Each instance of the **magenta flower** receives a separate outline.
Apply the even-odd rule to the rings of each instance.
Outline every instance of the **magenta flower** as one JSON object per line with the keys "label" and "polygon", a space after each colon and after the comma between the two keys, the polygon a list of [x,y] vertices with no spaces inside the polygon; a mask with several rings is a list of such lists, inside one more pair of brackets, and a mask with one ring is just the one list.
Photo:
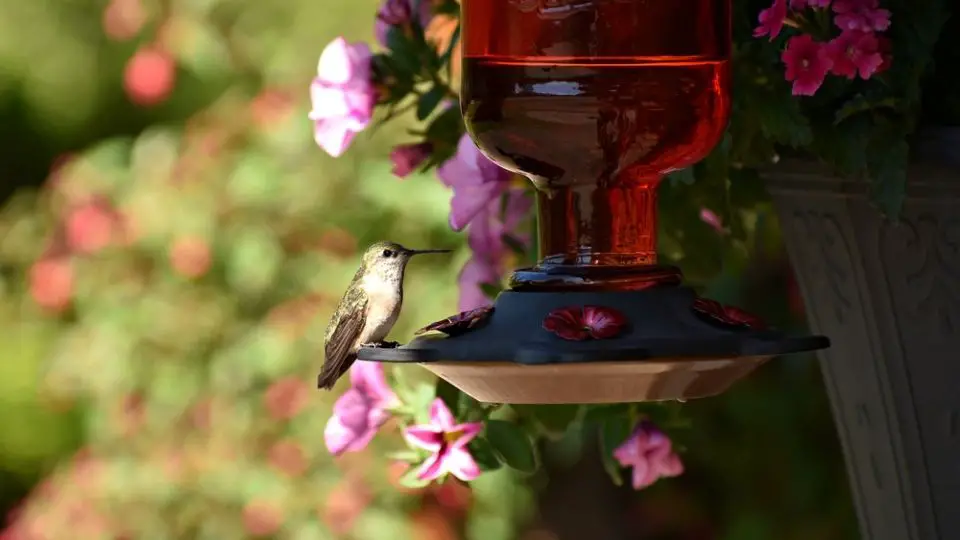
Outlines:
{"label": "magenta flower", "polygon": [[391,417],[388,409],[400,402],[385,380],[382,364],[371,362],[357,361],[350,370],[350,378],[352,386],[334,404],[334,413],[327,423],[324,434],[325,443],[331,454],[338,456],[345,452],[353,452],[361,450],[367,446],[378,430]]}
{"label": "magenta flower", "polygon": [[790,8],[797,11],[802,10],[808,7],[817,8],[824,8],[829,6],[832,0],[790,0]]}
{"label": "magenta flower", "polygon": [[475,216],[468,229],[468,243],[474,255],[464,266],[458,278],[458,283],[460,292],[459,307],[460,311],[468,311],[490,304],[490,300],[480,287],[484,284],[497,284],[501,281],[506,260],[510,252],[510,248],[504,241],[504,235],[509,234],[521,245],[528,245],[529,239],[527,235],[515,233],[515,229],[528,214],[533,202],[521,189],[513,189],[506,192],[507,201],[502,214],[500,201],[495,199],[489,203]]}
{"label": "magenta flower", "polygon": [[450,227],[458,231],[466,227],[480,212],[507,190],[512,173],[503,169],[481,153],[466,133],[459,141],[457,154],[438,168],[438,175],[443,183],[455,191],[451,202]]}
{"label": "magenta flower", "polygon": [[879,8],[879,0],[835,0],[832,5],[833,10],[836,15],[834,21],[841,30],[884,31],[890,27],[890,11]]}
{"label": "magenta flower", "polygon": [[399,145],[394,148],[390,155],[393,166],[392,173],[399,178],[404,178],[417,169],[430,155],[434,146],[428,142],[423,143]]}
{"label": "magenta flower", "polygon": [[672,449],[672,444],[668,436],[664,433],[651,422],[642,420],[628,439],[620,446],[614,450],[613,455],[623,467],[632,467],[632,485],[634,489],[642,489],[651,485],[661,478],[666,477],[676,477],[683,473],[684,469],[682,462]]}
{"label": "magenta flower", "polygon": [[793,82],[792,95],[812,95],[820,88],[828,71],[832,68],[833,63],[824,45],[813,40],[811,36],[806,34],[790,38],[781,57],[786,66],[786,80]]}
{"label": "magenta flower", "polygon": [[[412,20],[415,0],[384,0],[377,14],[374,30],[377,41],[383,46],[387,48],[387,35],[390,28],[409,24]],[[426,28],[433,16],[432,4],[431,0],[420,0],[418,23],[421,28]]]}
{"label": "magenta flower", "polygon": [[769,8],[762,10],[759,15],[759,25],[753,32],[754,37],[768,36],[771,41],[778,36],[782,29],[787,15],[787,0],[774,0],[773,5]]}
{"label": "magenta flower", "polygon": [[868,79],[874,75],[885,61],[880,51],[880,42],[873,33],[856,30],[848,30],[827,44],[827,51],[833,63],[832,73],[852,79],[859,73],[861,79]]}
{"label": "magenta flower", "polygon": [[433,453],[422,465],[417,474],[417,478],[424,481],[430,481],[449,473],[463,481],[471,481],[480,475],[480,468],[465,446],[482,431],[482,424],[478,422],[459,424],[455,424],[456,420],[441,398],[436,398],[430,406],[430,423],[426,425],[419,425],[406,428],[403,433],[404,437],[411,446],[427,450]]}
{"label": "magenta flower", "polygon": [[710,209],[703,207],[700,212],[700,217],[701,221],[708,225],[720,234],[726,234],[727,232],[720,217]]}
{"label": "magenta flower", "polygon": [[314,121],[314,137],[317,144],[332,156],[337,157],[343,153],[357,134],[365,129],[370,122],[376,101],[376,90],[371,78],[371,52],[365,43],[351,44],[339,36],[325,48],[318,63],[318,75],[313,81],[310,88],[312,107],[309,118]]}

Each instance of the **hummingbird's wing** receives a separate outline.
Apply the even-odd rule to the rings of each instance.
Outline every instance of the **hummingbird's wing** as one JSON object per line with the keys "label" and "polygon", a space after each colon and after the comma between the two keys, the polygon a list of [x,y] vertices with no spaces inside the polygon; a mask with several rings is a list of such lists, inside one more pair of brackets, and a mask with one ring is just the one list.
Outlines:
{"label": "hummingbird's wing", "polygon": [[356,345],[365,323],[365,315],[367,311],[367,296],[355,287],[350,287],[346,292],[325,333],[325,360],[320,374],[318,378],[318,387],[327,389],[331,389],[335,383],[350,367],[356,359]]}

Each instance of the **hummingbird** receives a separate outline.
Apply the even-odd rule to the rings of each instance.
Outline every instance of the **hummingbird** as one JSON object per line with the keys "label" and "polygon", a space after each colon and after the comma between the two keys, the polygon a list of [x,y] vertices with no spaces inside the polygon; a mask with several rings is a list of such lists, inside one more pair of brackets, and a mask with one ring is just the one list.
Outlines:
{"label": "hummingbird", "polygon": [[403,282],[406,265],[414,255],[433,253],[447,253],[452,250],[413,250],[392,242],[377,242],[369,247],[363,254],[360,267],[354,276],[335,311],[326,330],[324,339],[325,359],[318,381],[318,388],[332,389],[337,380],[347,372],[356,359],[359,348],[363,346],[396,347],[398,343],[384,341],[399,316],[403,298]]}

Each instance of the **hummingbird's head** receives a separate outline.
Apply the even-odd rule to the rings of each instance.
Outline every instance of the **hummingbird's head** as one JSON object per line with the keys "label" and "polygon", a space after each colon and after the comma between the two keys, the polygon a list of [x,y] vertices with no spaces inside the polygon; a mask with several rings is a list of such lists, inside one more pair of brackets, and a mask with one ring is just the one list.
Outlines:
{"label": "hummingbird's head", "polygon": [[402,280],[405,266],[414,255],[433,253],[447,253],[452,250],[417,250],[409,249],[397,243],[384,241],[373,244],[364,252],[362,259],[363,270],[365,274],[379,277],[387,282],[398,282]]}

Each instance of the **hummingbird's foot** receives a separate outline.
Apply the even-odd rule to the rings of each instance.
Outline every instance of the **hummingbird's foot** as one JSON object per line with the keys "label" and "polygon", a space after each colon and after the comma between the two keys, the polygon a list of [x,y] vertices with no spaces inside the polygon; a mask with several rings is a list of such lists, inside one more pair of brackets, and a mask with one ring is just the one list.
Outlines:
{"label": "hummingbird's foot", "polygon": [[400,345],[398,342],[390,341],[380,341],[382,342],[377,342],[362,344],[361,347],[376,348],[382,348],[391,349],[396,348]]}

